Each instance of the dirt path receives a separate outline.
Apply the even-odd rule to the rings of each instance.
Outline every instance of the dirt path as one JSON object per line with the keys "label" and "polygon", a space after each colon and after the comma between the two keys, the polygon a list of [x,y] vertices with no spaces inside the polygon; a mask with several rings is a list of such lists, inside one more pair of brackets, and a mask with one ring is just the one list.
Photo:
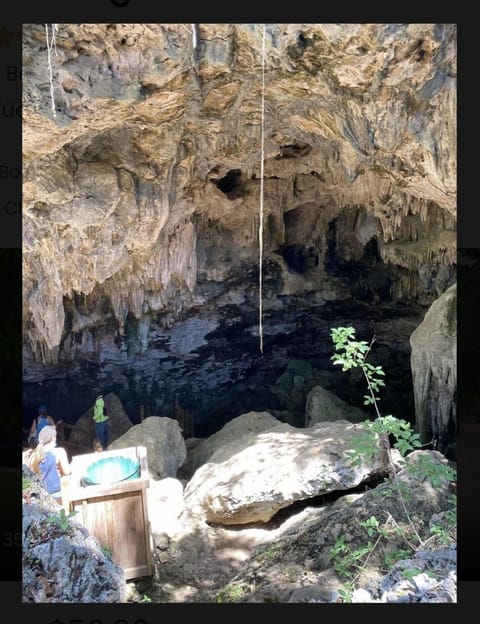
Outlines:
{"label": "dirt path", "polygon": [[129,585],[133,601],[137,601],[146,595],[154,602],[163,603],[178,603],[182,602],[213,603],[222,601],[223,590],[231,580],[245,572],[255,548],[264,547],[268,555],[268,545],[274,546],[274,542],[288,530],[298,524],[303,524],[308,516],[314,511],[310,508],[284,514],[268,524],[261,524],[231,527],[210,526],[204,523],[185,521],[181,524],[167,526],[164,535],[156,534],[155,542],[156,574],[150,579],[144,579]]}

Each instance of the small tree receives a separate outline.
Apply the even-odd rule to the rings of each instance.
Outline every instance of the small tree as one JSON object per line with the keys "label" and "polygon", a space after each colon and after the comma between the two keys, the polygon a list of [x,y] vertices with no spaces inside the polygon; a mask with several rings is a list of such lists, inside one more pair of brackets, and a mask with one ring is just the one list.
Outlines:
{"label": "small tree", "polygon": [[367,384],[367,392],[364,396],[364,405],[372,405],[375,412],[375,420],[361,423],[362,428],[366,431],[366,435],[360,437],[358,446],[351,454],[352,460],[358,464],[366,454],[371,455],[376,449],[381,448],[383,466],[391,479],[395,479],[396,469],[391,450],[390,435],[395,438],[394,446],[403,457],[409,452],[421,446],[418,434],[413,431],[410,424],[404,420],[396,418],[391,415],[382,416],[378,406],[380,399],[378,395],[379,389],[385,385],[383,378],[385,374],[381,366],[375,366],[366,361],[376,337],[373,337],[369,345],[366,341],[359,341],[355,339],[355,329],[351,327],[339,327],[331,330],[331,335],[336,352],[331,358],[334,364],[342,366],[344,372],[357,367],[361,369]]}
{"label": "small tree", "polygon": [[[341,366],[344,372],[359,367],[364,375],[368,391],[364,396],[364,405],[373,405],[376,419],[360,423],[362,431],[355,440],[355,447],[346,453],[353,465],[357,465],[365,459],[369,459],[380,452],[383,466],[398,493],[399,499],[416,543],[402,535],[410,550],[414,551],[426,544],[421,538],[408,512],[401,486],[397,478],[398,467],[393,458],[390,438],[394,439],[393,446],[401,453],[397,463],[406,468],[413,474],[429,480],[434,488],[442,481],[455,479],[455,470],[449,466],[437,463],[429,457],[422,457],[415,462],[406,462],[408,453],[421,446],[419,436],[407,421],[396,418],[391,415],[382,416],[378,407],[380,387],[385,386],[384,378],[385,374],[381,366],[375,366],[366,361],[376,337],[369,342],[356,340],[354,327],[341,327],[330,330],[336,353],[331,358],[334,364]],[[338,570],[348,579],[350,589],[358,575],[352,580],[352,574],[345,574],[346,570],[353,566],[359,570],[363,567],[378,543],[381,537],[386,537],[392,523],[399,528],[395,520],[390,517],[385,525],[381,526],[376,518],[372,517],[365,524],[369,538],[375,531],[379,537],[373,545],[370,541],[366,547],[350,553],[346,551],[346,544],[337,542],[331,551]],[[450,513],[450,520],[454,522],[455,515]],[[452,497],[452,504],[456,506],[456,498]],[[441,532],[441,528],[435,527],[436,532]]]}

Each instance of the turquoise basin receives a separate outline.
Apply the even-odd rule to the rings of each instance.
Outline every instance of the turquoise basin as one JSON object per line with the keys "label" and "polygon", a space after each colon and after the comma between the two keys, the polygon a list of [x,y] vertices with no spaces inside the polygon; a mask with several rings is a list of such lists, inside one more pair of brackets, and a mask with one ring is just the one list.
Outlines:
{"label": "turquoise basin", "polygon": [[99,459],[88,466],[82,479],[83,485],[111,484],[140,477],[140,469],[139,460],[134,460],[127,457],[118,456]]}

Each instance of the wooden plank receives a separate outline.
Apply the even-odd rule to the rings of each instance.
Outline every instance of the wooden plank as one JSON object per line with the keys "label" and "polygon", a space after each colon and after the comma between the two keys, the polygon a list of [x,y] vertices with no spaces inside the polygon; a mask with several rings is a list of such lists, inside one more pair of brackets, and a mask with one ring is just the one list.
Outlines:
{"label": "wooden plank", "polygon": [[95,498],[122,493],[124,492],[135,491],[139,489],[145,489],[145,483],[140,479],[131,479],[131,480],[110,484],[86,486],[70,486],[69,491],[69,498],[72,500],[80,500],[87,497],[90,498]]}
{"label": "wooden plank", "polygon": [[115,562],[125,569],[132,566],[137,567],[143,565],[148,569],[146,546],[144,536],[144,530],[143,505],[141,493],[137,491],[96,500],[86,500],[79,502],[74,502],[74,511],[81,505],[82,511],[82,523],[92,535],[96,537],[101,545],[110,551]]}
{"label": "wooden plank", "polygon": [[149,568],[145,565],[140,565],[138,566],[128,566],[124,568],[125,578],[127,580],[137,578],[144,576],[150,576],[152,573]]}
{"label": "wooden plank", "polygon": [[147,570],[146,575],[151,575],[154,571],[154,556],[153,558],[154,548],[153,537],[151,529],[151,525],[149,520],[148,511],[148,500],[146,494],[144,490],[142,498],[143,526],[145,527],[144,531],[146,563],[146,568]]}

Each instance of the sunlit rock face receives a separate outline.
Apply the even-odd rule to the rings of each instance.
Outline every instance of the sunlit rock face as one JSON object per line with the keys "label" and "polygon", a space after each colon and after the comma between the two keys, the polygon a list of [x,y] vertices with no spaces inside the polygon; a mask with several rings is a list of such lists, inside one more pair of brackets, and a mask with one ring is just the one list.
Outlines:
{"label": "sunlit rock face", "polygon": [[[456,281],[456,29],[454,24],[276,24],[265,27],[265,52],[262,56],[262,26],[249,24],[198,24],[193,38],[190,24],[59,24],[52,64],[55,117],[52,111],[44,25],[25,25],[23,55],[23,296],[25,406],[27,410],[42,396],[61,416],[75,419],[91,405],[94,382],[119,395],[133,423],[143,414],[181,417],[192,436],[213,432],[230,419],[249,410],[276,410],[291,424],[303,423],[306,396],[318,384],[361,406],[363,393],[362,379],[346,378],[331,366],[332,345],[329,334],[331,326],[354,325],[361,339],[377,338],[371,356],[385,367],[389,383],[382,405],[399,416],[414,419],[409,337],[420,323],[428,306]],[[259,344],[259,204],[263,204],[262,314],[263,354]],[[262,144],[265,176],[261,185]]]}
{"label": "sunlit rock face", "polygon": [[423,321],[413,333],[410,340],[412,349],[411,364],[413,377],[416,412],[416,426],[423,443],[427,443],[433,438],[442,452],[447,452],[454,443],[457,426],[456,392],[457,386],[457,351],[456,347],[457,329],[457,288],[454,284],[434,302],[427,312]]}
{"label": "sunlit rock face", "polygon": [[345,455],[362,428],[345,420],[328,423],[318,423],[313,427],[300,430],[283,423],[258,433],[250,431],[218,449],[194,474],[185,489],[186,514],[203,517],[209,523],[230,525],[269,521],[281,509],[289,506],[296,501],[310,498],[330,492],[352,489],[382,471],[382,465],[378,455],[353,469],[345,459]]}

